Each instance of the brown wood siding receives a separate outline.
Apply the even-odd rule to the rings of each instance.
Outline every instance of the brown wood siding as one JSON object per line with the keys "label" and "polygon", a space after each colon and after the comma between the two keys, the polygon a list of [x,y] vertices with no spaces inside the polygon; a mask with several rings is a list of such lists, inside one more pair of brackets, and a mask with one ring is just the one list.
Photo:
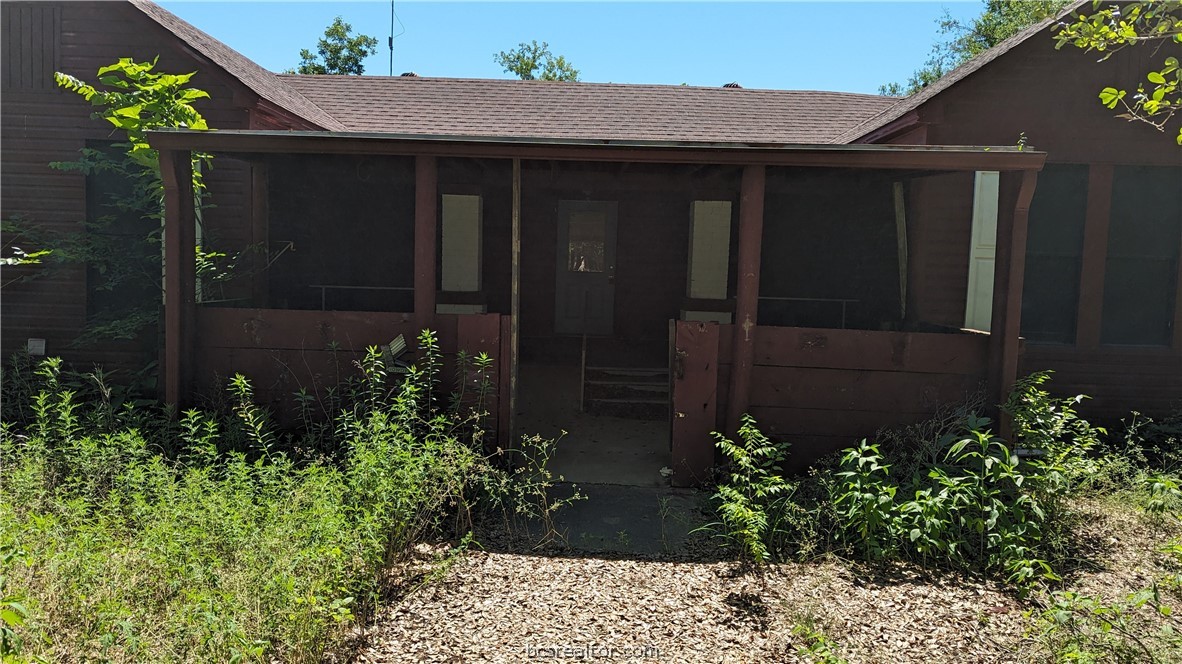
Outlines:
{"label": "brown wood siding", "polygon": [[971,223],[973,203],[973,175],[969,173],[935,175],[912,180],[906,193],[908,241],[908,286],[907,321],[910,327],[921,329],[928,326],[960,327],[964,325],[971,236]]}
{"label": "brown wood siding", "polygon": [[[48,232],[75,232],[85,217],[85,176],[49,169],[48,162],[73,160],[87,140],[114,140],[109,124],[90,119],[90,106],[77,95],[58,89],[51,81],[54,68],[93,82],[98,68],[127,56],[143,62],[160,55],[158,70],[172,72],[198,71],[192,84],[209,92],[213,99],[197,102],[212,128],[248,129],[248,111],[232,101],[244,88],[212,65],[197,59],[172,36],[132,7],[121,3],[4,3],[1,36],[5,42],[3,106],[0,115],[0,140],[3,144],[3,180],[0,189],[0,213],[5,219],[18,216]],[[35,280],[5,286],[0,311],[3,322],[0,351],[5,356],[24,347],[27,337],[46,338],[48,354],[61,355],[85,369],[91,362],[128,370],[145,365],[144,349],[154,347],[153,338],[141,343],[114,342],[80,349],[69,346],[86,322],[86,274],[80,266],[52,268],[25,268],[24,273],[41,275]],[[235,233],[249,188],[229,184],[241,176],[240,166],[227,164],[224,170],[217,164],[209,179],[221,191],[216,210],[206,211],[210,229],[216,238],[224,225],[227,237]],[[5,282],[19,273],[6,269]]]}
{"label": "brown wood siding", "polygon": [[[919,108],[921,122],[926,123],[928,144],[1013,145],[1023,132],[1031,147],[1048,152],[1048,163],[1087,164],[1102,174],[1121,164],[1181,165],[1182,155],[1172,137],[1145,124],[1121,120],[1097,101],[1098,90],[1109,85],[1128,87],[1143,78],[1151,63],[1163,56],[1148,48],[1132,48],[1097,64],[1095,56],[1069,47],[1056,51],[1050,33],[1035,36]],[[1041,369],[1054,369],[1051,391],[1066,396],[1082,393],[1095,397],[1082,405],[1084,414],[1108,420],[1125,416],[1132,410],[1160,416],[1182,407],[1182,343],[1175,329],[1175,343],[1169,348],[1125,348],[1101,345],[1098,338],[1103,294],[1103,273],[1086,269],[1081,284],[1079,346],[1027,344],[1019,366],[1022,374]],[[1108,204],[1111,191],[1080,193],[1089,197],[1089,224],[1095,232],[1087,250],[1090,265],[1104,265],[1107,220],[1097,218]],[[931,280],[938,280],[941,273],[930,264],[920,270]],[[1182,320],[1182,285],[1178,285],[1176,320]],[[968,246],[968,226],[960,237],[947,240]],[[938,315],[950,316],[956,308],[948,305]]]}
{"label": "brown wood siding", "polygon": [[[240,372],[251,380],[255,390],[256,402],[272,409],[281,424],[294,424],[297,406],[292,396],[301,390],[323,399],[326,390],[360,374],[355,363],[364,358],[367,347],[385,345],[402,334],[413,357],[419,330],[412,313],[364,313],[197,307],[196,312],[192,391],[201,396],[216,395],[225,389],[227,379]],[[473,355],[485,352],[493,359],[493,373],[489,377],[494,390],[485,406],[490,414],[489,430],[497,431],[497,396],[501,363],[501,318],[500,314],[435,315],[434,330],[445,358],[440,378],[442,388],[450,391],[452,377],[456,375],[455,354],[459,349]],[[469,385],[477,377],[468,374]]]}
{"label": "brown wood siding", "polygon": [[[901,426],[925,420],[941,406],[962,402],[982,390],[986,375],[988,334],[945,334],[797,328],[759,326],[755,328],[755,361],[748,411],[765,433],[794,443],[791,470],[798,471],[825,454],[853,445],[860,438],[872,437],[880,428]],[[718,401],[722,410],[729,397],[730,357],[719,357]],[[720,326],[719,347],[728,348],[735,330],[733,324]]]}

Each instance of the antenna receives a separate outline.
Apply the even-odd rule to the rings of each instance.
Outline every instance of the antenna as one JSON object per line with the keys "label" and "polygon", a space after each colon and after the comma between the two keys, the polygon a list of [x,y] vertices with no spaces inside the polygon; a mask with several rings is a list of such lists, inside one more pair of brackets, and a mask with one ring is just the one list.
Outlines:
{"label": "antenna", "polygon": [[391,25],[388,39],[389,57],[389,76],[393,76],[394,44],[395,11],[394,5],[395,0],[391,0]]}

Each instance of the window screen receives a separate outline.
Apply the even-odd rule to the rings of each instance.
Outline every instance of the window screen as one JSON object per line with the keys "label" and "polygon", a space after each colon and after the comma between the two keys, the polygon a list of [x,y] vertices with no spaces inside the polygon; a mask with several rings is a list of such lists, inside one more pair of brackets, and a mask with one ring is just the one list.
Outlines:
{"label": "window screen", "polygon": [[1170,345],[1177,291],[1179,250],[1182,243],[1182,167],[1117,166],[1114,172],[1101,332],[1101,342],[1108,344],[1151,345]]}
{"label": "window screen", "polygon": [[1021,334],[1032,342],[1075,343],[1082,252],[1087,202],[1088,166],[1048,164],[1041,173],[1029,213],[1025,274],[1022,305]]}

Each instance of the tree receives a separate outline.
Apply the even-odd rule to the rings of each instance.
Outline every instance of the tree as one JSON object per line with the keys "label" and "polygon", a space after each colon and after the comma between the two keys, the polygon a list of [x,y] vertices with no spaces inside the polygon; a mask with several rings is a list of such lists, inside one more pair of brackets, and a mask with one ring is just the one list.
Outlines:
{"label": "tree", "polygon": [[569,81],[574,82],[579,80],[579,72],[560,55],[553,56],[546,41],[539,44],[536,40],[529,43],[523,42],[514,50],[500,52],[494,55],[494,61],[503,67],[505,72],[513,74],[524,80]]}
{"label": "tree", "polygon": [[299,74],[332,74],[361,75],[364,71],[363,58],[373,55],[377,52],[377,38],[366,35],[351,36],[352,25],[344,22],[338,15],[326,29],[323,37],[318,41],[316,54],[304,48],[300,52],[301,61],[297,69]]}
{"label": "tree", "polygon": [[[1101,61],[1126,48],[1144,46],[1153,48],[1153,57],[1158,57],[1163,46],[1182,44],[1182,0],[1134,2],[1106,7],[1098,0],[1093,3],[1090,15],[1076,12],[1061,24],[1055,37],[1057,50],[1069,44],[1088,52],[1094,51],[1102,53]],[[1144,81],[1137,83],[1136,92],[1130,96],[1124,87],[1106,86],[1098,93],[1099,100],[1109,109],[1124,109],[1117,117],[1148,123],[1164,133],[1182,105],[1182,73],[1177,56],[1168,54],[1160,61],[1162,66],[1146,73]],[[1182,123],[1175,141],[1182,146]]]}
{"label": "tree", "polygon": [[[210,95],[188,85],[194,74],[172,74],[154,71],[156,61],[139,63],[124,58],[97,71],[98,81],[107,89],[100,89],[73,76],[59,72],[54,74],[57,85],[80,95],[96,109],[91,118],[108,121],[125,138],[108,149],[84,147],[76,161],[50,163],[54,169],[100,176],[115,189],[104,191],[107,214],[86,221],[82,232],[44,237],[38,244],[52,247],[54,263],[83,263],[89,268],[88,289],[112,293],[90,321],[79,343],[112,338],[132,339],[158,323],[162,301],[161,280],[161,250],[164,189],[160,171],[159,153],[148,144],[147,132],[158,128],[208,129],[206,122],[193,103]],[[199,204],[205,192],[202,170],[211,167],[211,154],[193,152],[193,195]],[[198,250],[198,261],[215,270],[218,255]],[[19,229],[34,237],[37,233],[34,225]]]}
{"label": "tree", "polygon": [[929,58],[921,69],[917,70],[906,83],[892,82],[879,87],[879,94],[894,96],[910,95],[921,90],[961,64],[1031,25],[1056,15],[1067,4],[1067,0],[1036,0],[1016,2],[1009,0],[986,0],[983,13],[967,25],[953,18],[946,12],[944,18],[939,21],[939,34],[951,36],[933,47]]}

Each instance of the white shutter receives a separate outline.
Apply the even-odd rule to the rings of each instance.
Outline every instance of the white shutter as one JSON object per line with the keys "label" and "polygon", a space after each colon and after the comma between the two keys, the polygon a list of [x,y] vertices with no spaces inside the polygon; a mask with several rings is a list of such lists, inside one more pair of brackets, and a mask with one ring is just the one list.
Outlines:
{"label": "white shutter", "polygon": [[965,328],[984,331],[990,331],[991,323],[997,232],[999,172],[991,171],[976,172],[972,221],[972,236],[970,250],[965,320]]}
{"label": "white shutter", "polygon": [[443,291],[470,292],[479,291],[481,286],[481,197],[474,195],[446,195],[442,195],[442,214],[441,287]]}
{"label": "white shutter", "polygon": [[692,209],[688,283],[688,294],[689,298],[722,300],[727,298],[727,289],[731,227],[731,201],[694,201]]}

